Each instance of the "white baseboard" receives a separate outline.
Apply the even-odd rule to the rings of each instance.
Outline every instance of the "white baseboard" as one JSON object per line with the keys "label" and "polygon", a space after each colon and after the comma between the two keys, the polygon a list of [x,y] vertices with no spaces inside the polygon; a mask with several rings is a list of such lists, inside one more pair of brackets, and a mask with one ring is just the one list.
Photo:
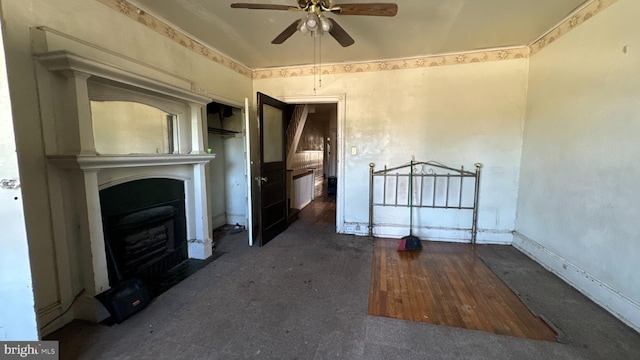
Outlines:
{"label": "white baseboard", "polygon": [[487,230],[481,229],[477,231],[476,240],[476,244],[484,244],[507,245],[511,245],[513,241],[513,231],[509,230]]}
{"label": "white baseboard", "polygon": [[337,229],[338,232],[342,234],[349,234],[359,236],[368,236],[368,224],[364,223],[350,222],[344,222],[343,231],[339,231],[339,229]]}
{"label": "white baseboard", "polygon": [[227,224],[227,217],[225,213],[220,213],[220,214],[213,216],[212,215],[211,225],[211,229],[216,229]]}
{"label": "white baseboard", "polygon": [[238,224],[242,226],[247,226],[246,221],[247,223],[247,219],[246,214],[237,214],[227,213],[226,216],[226,223],[230,225],[233,225]]}
{"label": "white baseboard", "polygon": [[568,283],[596,303],[604,308],[626,324],[640,333],[640,303],[593,276],[583,269],[570,262],[554,252],[522,234],[515,232],[513,239],[513,246]]}
{"label": "white baseboard", "polygon": [[[413,234],[423,240],[448,242],[471,243],[471,230],[467,229],[441,228],[431,227],[420,227],[413,230]],[[511,230],[497,230],[479,229],[476,236],[476,244],[491,244],[510,245],[513,240],[513,234]],[[374,236],[386,238],[401,238],[409,234],[406,226],[384,225],[374,225]],[[361,229],[367,229],[368,224],[360,224]],[[352,232],[357,235],[361,235],[357,232]]]}

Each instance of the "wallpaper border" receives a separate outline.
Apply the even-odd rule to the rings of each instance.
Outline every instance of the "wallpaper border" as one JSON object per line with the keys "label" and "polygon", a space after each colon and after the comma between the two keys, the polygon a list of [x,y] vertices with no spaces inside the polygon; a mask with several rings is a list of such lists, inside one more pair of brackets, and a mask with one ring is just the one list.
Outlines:
{"label": "wallpaper border", "polygon": [[311,65],[252,69],[193,39],[186,34],[167,23],[137,7],[126,0],[96,0],[188,49],[244,76],[255,79],[263,79],[302,76],[310,76],[318,74],[326,75],[352,73],[401,70],[429,67],[529,58],[553,42],[617,1],[618,0],[592,0],[579,8],[542,36],[530,44],[517,47],[502,48],[465,52],[429,55],[406,58],[357,62],[323,64],[319,66]]}
{"label": "wallpaper border", "polygon": [[193,39],[186,34],[167,23],[154,16],[147,13],[143,10],[125,0],[96,0],[132,19],[189,50],[207,58],[238,73],[247,77],[252,77],[252,69],[224,55],[216,50],[201,43]]}
{"label": "wallpaper border", "polygon": [[306,76],[318,74],[327,75],[350,73],[372,72],[411,69],[429,67],[475,63],[493,61],[518,59],[527,58],[529,55],[529,48],[525,46],[520,47],[515,47],[471,52],[467,52],[421,56],[408,58],[359,62],[323,64],[314,66],[310,65],[304,66],[275,68],[255,69],[253,75],[253,79],[262,79],[280,77]]}
{"label": "wallpaper border", "polygon": [[592,0],[581,7],[568,16],[560,23],[529,45],[530,51],[530,56],[532,56],[561,37],[588,20],[603,10],[618,1],[616,0]]}

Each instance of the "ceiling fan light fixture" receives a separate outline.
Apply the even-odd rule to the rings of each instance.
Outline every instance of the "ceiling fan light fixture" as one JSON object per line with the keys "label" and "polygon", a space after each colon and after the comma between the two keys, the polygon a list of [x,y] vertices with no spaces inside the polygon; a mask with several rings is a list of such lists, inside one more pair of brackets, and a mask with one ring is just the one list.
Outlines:
{"label": "ceiling fan light fixture", "polygon": [[321,28],[323,32],[327,32],[331,31],[333,24],[326,18],[322,16],[321,15],[320,20]]}
{"label": "ceiling fan light fixture", "polygon": [[301,19],[298,26],[298,30],[304,35],[308,33],[309,33],[309,29],[306,26],[306,21],[305,19]]}
{"label": "ceiling fan light fixture", "polygon": [[305,24],[306,28],[310,31],[315,31],[318,27],[319,23],[319,19],[317,15],[315,14],[309,14],[306,19]]}

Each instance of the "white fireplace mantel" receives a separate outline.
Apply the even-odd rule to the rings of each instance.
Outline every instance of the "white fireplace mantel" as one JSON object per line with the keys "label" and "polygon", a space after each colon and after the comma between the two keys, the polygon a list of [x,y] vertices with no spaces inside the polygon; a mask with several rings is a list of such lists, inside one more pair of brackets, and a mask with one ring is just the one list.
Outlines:
{"label": "white fireplace mantel", "polygon": [[[34,54],[39,62],[52,72],[60,72],[69,76],[76,74],[85,74],[89,76],[110,80],[121,84],[130,85],[140,89],[148,90],[157,94],[161,94],[174,99],[179,99],[191,103],[205,103],[212,100],[210,98],[179,87],[125,70],[109,64],[91,59],[66,51],[53,51],[49,52]],[[158,74],[159,77],[166,74]]]}
{"label": "white fireplace mantel", "polygon": [[152,166],[193,165],[196,164],[205,164],[216,158],[216,154],[170,154],[161,155],[153,154],[133,154],[131,155],[51,155],[47,157],[50,163],[60,168],[65,169],[97,170],[117,168],[143,167]]}
{"label": "white fireplace mantel", "polygon": [[[193,91],[157,80],[167,76],[150,67],[141,74],[127,69],[139,69],[140,64],[122,64],[118,67],[65,51],[35,54],[43,132],[48,174],[52,220],[60,264],[71,264],[61,270],[60,303],[68,302],[74,298],[72,316],[77,319],[101,321],[105,316],[94,296],[109,289],[109,284],[100,201],[100,190],[118,183],[139,179],[157,177],[174,178],[184,180],[188,251],[190,258],[205,259],[212,254],[212,233],[208,211],[207,180],[206,164],[215,158],[215,154],[207,154],[204,148],[205,129],[204,108],[211,99]],[[177,131],[180,135],[173,154],[98,154],[95,147],[94,126],[91,116],[90,96],[99,84],[106,84],[129,101],[152,98],[158,104],[178,104],[183,110],[177,121]]]}

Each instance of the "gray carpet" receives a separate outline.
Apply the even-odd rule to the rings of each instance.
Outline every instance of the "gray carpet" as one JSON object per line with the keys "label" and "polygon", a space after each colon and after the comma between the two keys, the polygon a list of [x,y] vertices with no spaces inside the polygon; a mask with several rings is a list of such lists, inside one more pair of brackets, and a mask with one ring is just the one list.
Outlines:
{"label": "gray carpet", "polygon": [[144,310],[121,324],[109,326],[75,322],[48,337],[60,340],[61,359],[337,359],[583,359],[640,359],[640,336],[510,246],[482,246],[480,252],[484,261],[539,314],[560,331],[560,342],[556,343],[530,340],[462,329],[369,316],[367,310],[373,243],[367,238],[334,234],[332,227],[317,228],[297,221],[284,233],[262,248],[246,246],[246,232],[227,235],[217,242],[217,250],[226,253],[158,297]]}

